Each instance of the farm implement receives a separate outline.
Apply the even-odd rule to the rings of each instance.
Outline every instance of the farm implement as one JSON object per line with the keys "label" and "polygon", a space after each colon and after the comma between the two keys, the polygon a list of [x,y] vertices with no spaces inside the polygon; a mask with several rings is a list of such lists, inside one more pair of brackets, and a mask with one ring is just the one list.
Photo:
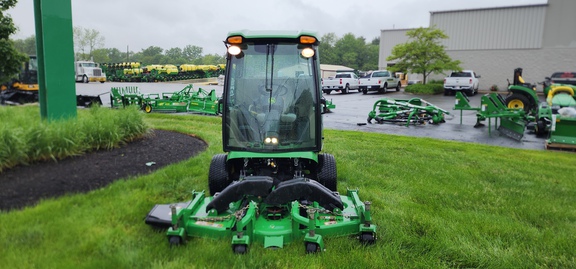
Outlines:
{"label": "farm implement", "polygon": [[220,114],[219,99],[216,94],[215,90],[207,91],[201,88],[194,90],[192,83],[183,89],[177,92],[169,92],[144,95],[134,86],[115,88],[111,88],[111,107],[122,107],[130,105],[136,105],[142,108],[145,112],[149,113],[154,111],[159,112],[192,112],[215,115]]}
{"label": "farm implement", "polygon": [[407,100],[399,100],[387,98],[382,98],[374,103],[373,110],[369,112],[367,122],[371,123],[372,119],[381,124],[386,122],[391,123],[405,123],[407,127],[411,124],[426,124],[424,123],[436,124],[445,122],[445,115],[449,115],[449,112],[434,105],[420,98],[414,98]]}
{"label": "farm implement", "polygon": [[108,81],[121,82],[153,82],[172,81],[205,78],[216,77],[224,72],[225,68],[225,64],[211,65],[194,65],[190,64],[176,65],[155,65],[141,66],[141,62],[127,62],[123,63],[108,63],[102,64],[102,67],[107,76]]}
{"label": "farm implement", "polygon": [[[482,126],[480,122],[486,119],[496,118],[496,126],[500,118],[500,125],[498,129],[505,135],[518,140],[522,139],[525,129],[533,130],[537,135],[548,137],[544,146],[548,149],[576,149],[576,100],[574,96],[576,89],[575,85],[554,83],[547,77],[543,85],[546,102],[540,102],[535,90],[536,85],[525,83],[521,76],[522,68],[516,68],[514,72],[514,82],[508,88],[509,94],[505,99],[496,93],[492,93],[482,96],[481,107],[477,108],[469,106],[469,99],[461,94],[456,96],[455,110],[461,110],[461,116],[463,110],[472,110],[477,111],[477,123],[475,127]],[[573,77],[575,73],[566,73]],[[491,128],[489,123],[489,134]]]}
{"label": "farm implement", "polygon": [[372,244],[376,242],[376,226],[372,222],[371,203],[360,199],[357,190],[347,190],[342,196],[337,190],[337,172],[334,155],[320,152],[322,148],[322,112],[319,62],[317,54],[318,39],[310,32],[258,32],[243,31],[230,33],[226,41],[228,67],[224,86],[222,120],[223,153],[212,156],[208,174],[208,192],[194,190],[188,202],[155,205],[144,220],[149,225],[165,229],[169,244],[180,245],[195,237],[203,237],[229,240],[234,253],[241,254],[246,253],[252,243],[262,244],[265,248],[280,248],[289,243],[302,243],[306,253],[321,252],[325,247],[324,238],[336,236],[356,236],[361,243]]}
{"label": "farm implement", "polygon": [[[481,107],[471,107],[469,103],[469,98],[460,92],[456,92],[456,97],[454,110],[460,110],[460,124],[462,124],[462,112],[465,110],[471,110],[476,112],[477,121],[475,127],[481,127],[485,125],[482,122],[488,119],[489,135],[491,135],[492,124],[491,119],[495,119],[494,125],[500,132],[507,136],[517,140],[521,140],[523,136],[526,125],[526,115],[523,109],[508,108],[505,103],[505,100],[499,94],[495,93],[486,94],[481,97]],[[498,119],[500,119],[500,125],[498,125]]]}

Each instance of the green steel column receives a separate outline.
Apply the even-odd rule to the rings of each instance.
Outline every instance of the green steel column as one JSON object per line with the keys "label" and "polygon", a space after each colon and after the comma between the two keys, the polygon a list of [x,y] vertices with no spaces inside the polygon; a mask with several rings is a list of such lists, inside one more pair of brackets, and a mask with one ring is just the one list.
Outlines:
{"label": "green steel column", "polygon": [[74,75],[74,58],[71,1],[72,0],[34,0],[38,65],[39,100],[41,116],[43,119],[54,120],[75,117],[77,112],[76,103],[76,95]]}

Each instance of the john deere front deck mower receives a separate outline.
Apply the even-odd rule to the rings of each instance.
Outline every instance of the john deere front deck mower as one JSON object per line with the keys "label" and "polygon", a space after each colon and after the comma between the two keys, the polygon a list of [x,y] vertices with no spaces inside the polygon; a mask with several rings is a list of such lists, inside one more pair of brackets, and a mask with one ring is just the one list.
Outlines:
{"label": "john deere front deck mower", "polygon": [[227,65],[223,94],[222,128],[223,154],[213,155],[208,174],[209,195],[203,191],[193,191],[190,202],[156,205],[146,217],[146,223],[154,226],[167,228],[168,242],[173,245],[181,244],[193,237],[223,238],[230,240],[234,253],[245,253],[253,242],[262,244],[266,248],[281,248],[288,243],[301,242],[308,254],[324,249],[324,237],[354,235],[363,243],[372,245],[376,240],[376,226],[372,223],[370,203],[361,201],[356,190],[346,190],[345,196],[338,193],[336,161],[333,155],[322,153],[322,116],[319,60],[317,50],[318,40],[313,32],[264,32],[241,31],[230,33],[225,42],[227,49]]}

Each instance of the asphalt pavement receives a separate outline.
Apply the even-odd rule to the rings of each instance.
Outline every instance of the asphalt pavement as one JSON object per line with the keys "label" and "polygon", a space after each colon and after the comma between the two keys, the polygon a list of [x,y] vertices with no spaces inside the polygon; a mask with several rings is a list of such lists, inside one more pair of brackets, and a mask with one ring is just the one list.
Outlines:
{"label": "asphalt pavement", "polygon": [[[365,95],[354,90],[345,95],[337,92],[325,96],[327,100],[332,100],[337,107],[330,112],[323,115],[324,129],[331,129],[381,133],[406,136],[427,137],[438,139],[485,144],[504,147],[540,150],[544,150],[545,139],[537,136],[527,130],[520,142],[503,135],[493,125],[490,134],[487,119],[484,127],[474,128],[476,121],[476,111],[462,111],[462,124],[460,124],[460,110],[453,110],[455,102],[455,96],[431,95],[415,95],[402,91],[398,92],[391,90],[385,93],[370,92]],[[444,123],[436,124],[409,125],[387,123],[381,124],[373,123],[367,124],[368,113],[372,110],[375,102],[382,98],[399,99],[404,100],[414,98],[420,98],[449,112]],[[100,95],[105,107],[110,105],[110,91],[111,87],[137,86],[142,93],[176,92],[184,88],[189,83],[121,83],[108,82],[104,83],[76,83],[77,94],[92,95]],[[195,89],[199,87],[209,91],[215,89],[219,97],[222,93],[222,86],[215,85],[195,84]],[[469,97],[471,107],[479,107],[482,93]],[[544,97],[540,96],[542,102]],[[492,125],[495,123],[493,118]]]}

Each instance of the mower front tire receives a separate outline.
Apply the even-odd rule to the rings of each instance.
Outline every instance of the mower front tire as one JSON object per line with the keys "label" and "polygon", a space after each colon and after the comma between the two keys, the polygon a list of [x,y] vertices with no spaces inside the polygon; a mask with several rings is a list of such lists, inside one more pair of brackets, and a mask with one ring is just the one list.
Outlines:
{"label": "mower front tire", "polygon": [[236,254],[246,254],[248,249],[247,245],[245,244],[234,244],[233,247],[233,252]]}
{"label": "mower front tire", "polygon": [[316,253],[320,251],[320,247],[319,244],[310,242],[306,242],[305,245],[306,250],[306,254],[312,254]]}
{"label": "mower front tire", "polygon": [[332,191],[337,191],[337,175],[336,162],[334,156],[330,154],[323,153],[318,155],[317,181],[321,184],[327,188]]}
{"label": "mower front tire", "polygon": [[210,194],[212,195],[223,190],[231,183],[229,179],[226,164],[227,154],[217,154],[212,157],[209,169],[208,181],[209,189]]}

